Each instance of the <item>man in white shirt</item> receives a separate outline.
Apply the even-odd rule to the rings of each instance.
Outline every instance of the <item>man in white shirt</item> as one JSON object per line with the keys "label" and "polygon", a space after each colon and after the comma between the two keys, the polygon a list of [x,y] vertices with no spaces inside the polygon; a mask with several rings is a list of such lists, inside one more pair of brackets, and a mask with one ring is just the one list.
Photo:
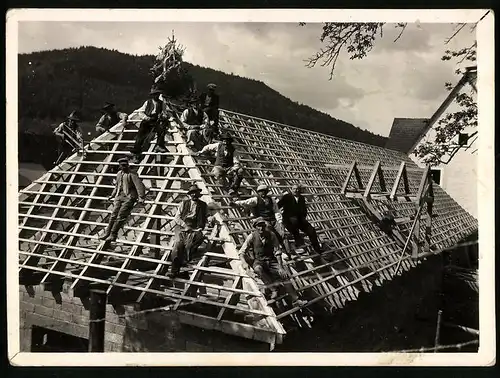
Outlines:
{"label": "man in white shirt", "polygon": [[203,110],[201,104],[198,100],[192,100],[189,107],[181,114],[180,119],[187,131],[187,145],[199,151],[207,142],[206,133],[209,120],[207,114]]}

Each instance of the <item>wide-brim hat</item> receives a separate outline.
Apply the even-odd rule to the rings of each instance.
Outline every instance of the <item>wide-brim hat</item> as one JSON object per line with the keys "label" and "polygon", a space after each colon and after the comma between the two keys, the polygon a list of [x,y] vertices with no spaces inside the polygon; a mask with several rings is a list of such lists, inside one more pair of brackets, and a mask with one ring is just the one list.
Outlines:
{"label": "wide-brim hat", "polygon": [[254,228],[255,227],[260,224],[264,224],[267,225],[267,221],[262,217],[259,217],[254,220],[253,220],[252,224]]}
{"label": "wide-brim hat", "polygon": [[256,190],[258,192],[263,191],[268,192],[269,190],[268,186],[264,184],[262,184],[258,186]]}
{"label": "wide-brim hat", "polygon": [[156,88],[152,88],[149,93],[149,95],[162,94],[163,94],[163,91],[160,89]]}
{"label": "wide-brim hat", "polygon": [[105,110],[113,109],[115,106],[115,104],[107,102],[106,102],[104,106],[100,109]]}
{"label": "wide-brim hat", "polygon": [[217,85],[213,83],[209,83],[207,86],[208,89],[216,89],[217,87]]}
{"label": "wide-brim hat", "polygon": [[120,163],[118,164],[125,163],[129,164],[129,159],[127,157],[123,157],[117,160],[119,161],[116,162]]}
{"label": "wide-brim hat", "polygon": [[220,139],[223,140],[228,140],[232,141],[233,139],[233,138],[229,133],[223,132],[222,134],[221,132]]}
{"label": "wide-brim hat", "polygon": [[199,192],[203,191],[196,185],[191,185],[192,186],[189,186],[187,194],[188,193]]}
{"label": "wide-brim hat", "polygon": [[72,120],[78,122],[82,120],[78,117],[78,116],[76,112],[77,111],[73,111],[67,118],[68,120]]}

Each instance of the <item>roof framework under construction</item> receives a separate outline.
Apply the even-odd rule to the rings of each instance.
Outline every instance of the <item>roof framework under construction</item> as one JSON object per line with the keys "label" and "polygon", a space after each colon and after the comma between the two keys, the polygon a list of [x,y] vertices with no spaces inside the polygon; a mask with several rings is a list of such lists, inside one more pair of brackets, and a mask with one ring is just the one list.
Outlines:
{"label": "roof framework under construction", "polygon": [[[234,136],[235,144],[247,171],[241,190],[241,199],[253,195],[257,184],[266,183],[275,196],[299,182],[305,186],[309,218],[326,250],[321,255],[313,251],[309,243],[292,257],[283,260],[292,275],[292,284],[308,302],[304,307],[292,307],[286,295],[268,301],[262,293],[263,284],[258,278],[247,275],[240,265],[238,249],[251,231],[250,216],[243,211],[229,206],[230,196],[224,192],[211,173],[211,163],[193,155],[174,120],[167,135],[167,153],[154,153],[154,141],[135,168],[147,189],[147,199],[144,206],[136,206],[114,244],[106,248],[97,235],[106,226],[112,203],[105,201],[112,191],[119,158],[128,153],[134,142],[139,119],[131,119],[124,127],[117,125],[85,146],[85,154],[74,154],[19,193],[19,262],[20,284],[30,286],[43,284],[55,294],[69,284],[74,295],[86,298],[91,284],[100,284],[106,288],[109,302],[119,304],[136,303],[144,307],[159,303],[170,306],[185,323],[261,341],[274,345],[295,327],[308,327],[316,313],[334,311],[365,292],[416,266],[425,257],[449,248],[478,229],[477,221],[440,188],[430,182],[428,169],[419,168],[403,153],[332,137],[221,109],[220,125]],[[202,190],[202,200],[218,202],[221,206],[216,218],[220,223],[204,231],[207,237],[202,254],[190,262],[188,278],[170,278],[165,275],[174,236],[172,221],[188,184],[195,182]],[[379,224],[387,213],[392,213],[395,224],[392,232],[384,232]]]}

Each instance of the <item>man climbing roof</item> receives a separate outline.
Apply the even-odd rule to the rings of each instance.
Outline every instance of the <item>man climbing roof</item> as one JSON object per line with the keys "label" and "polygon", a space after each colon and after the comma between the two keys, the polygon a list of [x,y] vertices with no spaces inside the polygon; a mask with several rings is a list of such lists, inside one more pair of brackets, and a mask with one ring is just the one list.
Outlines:
{"label": "man climbing roof", "polygon": [[220,137],[221,141],[207,145],[199,152],[194,155],[199,156],[208,153],[215,154],[215,161],[212,173],[223,188],[226,188],[225,178],[229,178],[229,194],[232,195],[237,193],[243,178],[243,168],[239,161],[238,155],[232,143],[233,139],[232,136],[227,133],[223,133]]}
{"label": "man climbing roof", "polygon": [[239,256],[244,270],[248,272],[251,267],[255,273],[259,276],[267,287],[271,289],[271,299],[275,299],[278,295],[277,284],[282,283],[288,293],[291,297],[293,302],[293,306],[301,306],[306,305],[307,301],[301,300],[291,284],[288,280],[289,276],[287,272],[284,268],[281,255],[280,244],[275,234],[269,230],[266,219],[259,217],[254,220],[252,224],[255,229],[246,239],[239,251]]}
{"label": "man climbing roof", "polygon": [[82,149],[83,153],[83,134],[81,129],[78,123],[82,121],[81,120],[77,113],[77,111],[73,111],[54,131],[55,135],[60,138],[58,157],[56,164],[65,159],[74,151]]}
{"label": "man climbing roof", "polygon": [[145,196],[145,187],[135,171],[130,170],[128,158],[125,157],[118,160],[120,170],[117,174],[115,187],[108,200],[114,200],[113,207],[109,221],[104,233],[100,238],[108,242],[116,240],[119,231],[125,223],[130,215],[136,203],[143,204]]}
{"label": "man climbing roof", "polygon": [[120,123],[123,127],[127,120],[128,116],[126,113],[120,112],[116,110],[115,104],[106,102],[104,106],[100,109],[104,113],[101,117],[96,125],[96,130],[100,135],[107,131],[112,127]]}

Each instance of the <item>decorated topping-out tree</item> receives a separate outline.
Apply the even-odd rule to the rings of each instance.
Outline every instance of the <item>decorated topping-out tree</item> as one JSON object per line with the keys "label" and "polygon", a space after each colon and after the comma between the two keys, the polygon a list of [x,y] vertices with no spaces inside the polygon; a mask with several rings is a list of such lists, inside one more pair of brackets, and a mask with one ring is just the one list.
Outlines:
{"label": "decorated topping-out tree", "polygon": [[154,64],[150,71],[154,79],[153,87],[161,89],[170,100],[177,102],[184,102],[189,100],[196,96],[196,88],[194,80],[183,63],[183,56],[185,48],[178,44],[173,32],[167,43],[164,47],[159,47],[160,52],[156,55]]}

